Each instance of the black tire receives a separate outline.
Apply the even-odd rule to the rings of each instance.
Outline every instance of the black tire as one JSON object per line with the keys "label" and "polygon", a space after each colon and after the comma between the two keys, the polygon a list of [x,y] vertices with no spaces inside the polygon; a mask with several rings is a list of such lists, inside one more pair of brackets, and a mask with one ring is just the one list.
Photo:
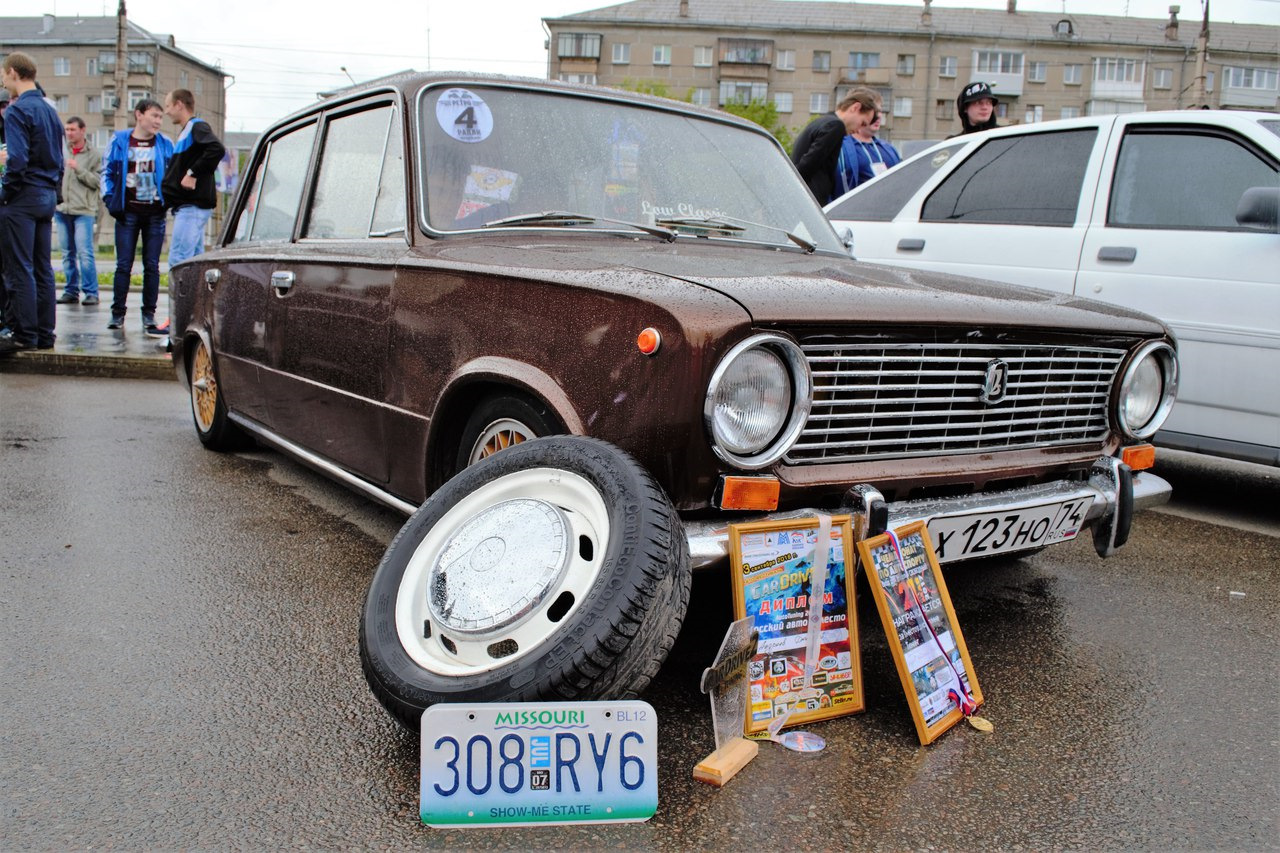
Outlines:
{"label": "black tire", "polygon": [[[363,608],[359,637],[362,668],[376,699],[406,728],[417,731],[422,711],[438,702],[571,701],[632,698],[648,685],[672,647],[688,606],[691,576],[686,540],[679,519],[664,492],[634,459],[606,442],[574,435],[527,441],[469,467],[438,490],[406,523],[386,552],[374,576]],[[461,635],[445,620],[476,612],[456,602],[479,603],[500,615],[511,612],[505,605],[543,582],[523,569],[530,545],[515,559],[481,560],[482,548],[490,544],[518,506],[526,509],[541,503],[559,508],[570,521],[569,542],[578,544],[561,581],[542,587],[551,606],[532,605],[530,612],[492,630],[478,640]],[[451,591],[441,608],[432,609],[429,589],[444,590]],[[476,530],[473,550],[446,548]],[[484,573],[521,572],[517,581],[500,583]],[[436,555],[444,553],[452,560],[437,572]],[[607,541],[592,540],[607,519]],[[573,605],[557,614],[566,594],[574,597]],[[524,547],[540,530],[518,540]],[[579,594],[568,592],[572,576]]]}
{"label": "black tire", "polygon": [[[454,474],[479,460],[507,447],[534,438],[562,434],[566,431],[553,412],[542,401],[522,396],[506,394],[487,398],[471,413],[463,429],[455,459]],[[483,440],[482,448],[476,447]]]}
{"label": "black tire", "polygon": [[252,445],[251,437],[228,418],[226,405],[218,383],[212,354],[203,339],[197,338],[188,358],[188,379],[193,420],[200,441],[206,448],[216,451],[230,451],[243,449]]}

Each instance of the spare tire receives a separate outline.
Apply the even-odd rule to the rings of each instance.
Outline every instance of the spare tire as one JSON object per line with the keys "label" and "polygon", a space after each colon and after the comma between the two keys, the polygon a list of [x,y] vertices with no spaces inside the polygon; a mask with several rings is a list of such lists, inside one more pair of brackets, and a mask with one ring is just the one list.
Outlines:
{"label": "spare tire", "polygon": [[463,470],[429,498],[406,523],[387,550],[373,578],[362,613],[359,642],[363,672],[376,698],[401,723],[416,732],[422,711],[437,702],[564,701],[631,698],[644,689],[665,660],[683,620],[690,594],[690,569],[685,534],[666,494],[631,456],[603,441],[571,435],[526,440]]}

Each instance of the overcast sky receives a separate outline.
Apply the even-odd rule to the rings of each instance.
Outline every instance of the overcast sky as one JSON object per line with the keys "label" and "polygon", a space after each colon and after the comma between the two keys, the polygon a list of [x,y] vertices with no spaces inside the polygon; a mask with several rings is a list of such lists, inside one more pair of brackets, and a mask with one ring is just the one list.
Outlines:
{"label": "overcast sky", "polygon": [[[409,68],[420,70],[464,70],[546,77],[547,61],[541,18],[563,16],[614,4],[589,0],[310,0],[304,3],[261,0],[126,0],[130,20],[156,34],[172,34],[180,47],[208,62],[219,64],[229,75],[227,130],[260,131],[272,121],[313,101],[317,92],[349,83],[347,74],[358,81]],[[1128,15],[1167,19],[1170,0],[1018,0],[1019,10]],[[27,16],[50,12],[62,17],[114,15],[118,0],[0,0],[0,16]],[[1211,0],[1213,21],[1280,24],[1280,0]],[[1005,8],[1007,0],[934,0],[934,8]],[[1199,21],[1202,0],[1180,0],[1182,21]],[[879,0],[898,5],[922,6],[919,0]],[[670,0],[674,14],[678,0]]]}

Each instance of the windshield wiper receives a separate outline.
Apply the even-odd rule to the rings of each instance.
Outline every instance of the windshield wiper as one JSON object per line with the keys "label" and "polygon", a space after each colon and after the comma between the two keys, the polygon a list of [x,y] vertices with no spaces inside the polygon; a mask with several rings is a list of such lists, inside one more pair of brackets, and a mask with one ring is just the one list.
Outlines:
{"label": "windshield wiper", "polygon": [[816,251],[817,245],[779,226],[756,222],[730,216],[724,215],[716,218],[732,222],[766,229],[781,233],[807,253],[810,254]]}
{"label": "windshield wiper", "polygon": [[744,228],[713,217],[696,218],[692,217],[683,217],[681,218],[665,218],[656,220],[655,225],[677,228],[689,228],[709,232],[718,232],[728,235],[744,232]]}
{"label": "windshield wiper", "polygon": [[520,214],[497,219],[485,223],[480,227],[487,228],[505,226],[534,226],[543,225],[557,227],[565,227],[579,225],[588,225],[600,222],[627,226],[661,238],[668,242],[674,242],[677,236],[675,232],[667,228],[657,227],[629,221],[563,211],[546,211],[537,213]]}

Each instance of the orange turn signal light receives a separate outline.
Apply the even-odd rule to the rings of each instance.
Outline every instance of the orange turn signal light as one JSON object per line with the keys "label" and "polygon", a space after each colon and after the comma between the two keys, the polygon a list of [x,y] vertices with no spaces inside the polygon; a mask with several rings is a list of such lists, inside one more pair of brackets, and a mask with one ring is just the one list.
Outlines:
{"label": "orange turn signal light", "polygon": [[774,477],[748,477],[726,476],[722,478],[721,500],[720,505],[722,509],[746,510],[774,510],[778,506],[780,490],[780,482]]}
{"label": "orange turn signal light", "polygon": [[654,355],[661,346],[661,336],[657,329],[649,327],[641,331],[637,337],[637,345],[641,353],[648,356]]}
{"label": "orange turn signal light", "polygon": [[1135,471],[1144,470],[1153,467],[1155,460],[1155,447],[1149,444],[1124,447],[1121,458],[1123,463]]}

